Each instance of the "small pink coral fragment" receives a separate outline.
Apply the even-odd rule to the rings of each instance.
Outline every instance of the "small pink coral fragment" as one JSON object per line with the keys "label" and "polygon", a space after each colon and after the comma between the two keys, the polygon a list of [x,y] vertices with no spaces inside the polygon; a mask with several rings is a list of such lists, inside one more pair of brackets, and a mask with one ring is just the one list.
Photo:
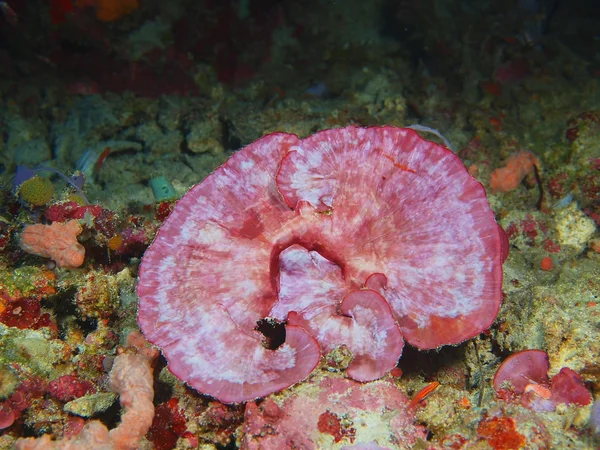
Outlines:
{"label": "small pink coral fragment", "polygon": [[560,372],[552,378],[551,389],[552,395],[551,399],[555,402],[559,403],[576,404],[582,406],[586,406],[592,402],[592,397],[579,375],[571,369],[565,367],[560,370]]}
{"label": "small pink coral fragment", "polygon": [[591,403],[592,397],[578,374],[569,368],[562,368],[558,374],[554,376],[550,382],[547,374],[549,367],[548,355],[543,350],[525,350],[513,354],[502,363],[498,369],[493,381],[494,388],[500,395],[508,391],[520,399],[520,403],[524,406],[537,411],[554,411],[557,404],[562,403],[584,406]]}
{"label": "small pink coral fragment", "polygon": [[545,385],[549,385],[549,380],[547,374],[549,367],[549,362],[547,353],[541,350],[523,350],[509,356],[499,367],[494,377],[493,382],[494,389],[497,391],[508,385],[516,393],[521,395],[524,391],[526,386],[532,383]]}
{"label": "small pink coral fragment", "polygon": [[39,256],[50,258],[55,261],[57,265],[69,269],[75,268],[82,265],[85,257],[85,248],[77,241],[77,237],[82,231],[82,226],[75,220],[70,220],[63,223],[55,222],[49,225],[38,224],[28,225],[25,227],[20,239],[19,245],[25,252]]}
{"label": "small pink coral fragment", "polygon": [[516,188],[527,175],[533,172],[535,166],[539,165],[539,161],[530,151],[524,151],[512,155],[508,160],[505,167],[494,170],[491,175],[490,182],[490,186],[493,193],[502,192],[507,192]]}
{"label": "small pink coral fragment", "polygon": [[12,410],[7,408],[3,408],[1,409],[0,410],[0,430],[10,427],[14,422],[15,420],[15,416]]}

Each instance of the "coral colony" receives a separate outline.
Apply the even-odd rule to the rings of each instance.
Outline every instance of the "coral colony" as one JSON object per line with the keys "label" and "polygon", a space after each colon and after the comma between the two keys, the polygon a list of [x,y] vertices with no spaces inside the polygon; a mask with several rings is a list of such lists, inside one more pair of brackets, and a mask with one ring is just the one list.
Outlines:
{"label": "coral colony", "polygon": [[550,367],[546,352],[539,350],[523,350],[512,355],[501,364],[493,380],[493,385],[500,397],[510,401],[518,399],[523,406],[539,411],[554,411],[559,403],[588,406],[592,401],[592,397],[578,374],[569,368],[563,367],[550,381],[548,377],[548,371]]}
{"label": "coral colony", "polygon": [[[199,426],[212,441],[227,445],[236,433],[242,450],[352,445],[357,449],[410,448],[428,440],[428,428],[414,418],[435,391],[453,389],[434,379],[414,387],[411,399],[395,380],[403,374],[397,365],[406,342],[421,350],[462,342],[487,330],[497,316],[502,299],[502,266],[508,254],[508,236],[495,220],[482,185],[471,176],[458,157],[446,147],[424,140],[411,128],[352,126],[322,131],[303,139],[288,133],[272,133],[243,148],[176,203],[159,202],[154,215],[163,224],[142,258],[137,286],[139,304],[137,321],[145,336],[133,331],[114,357],[88,351],[96,344],[116,342],[108,323],[120,309],[119,297],[129,289],[101,270],[90,270],[82,277],[73,301],[81,318],[97,320],[97,328],[84,339],[80,370],[108,372],[100,382],[72,371],[47,379],[33,375],[16,385],[0,403],[0,430],[13,430],[26,420],[28,411],[48,400],[64,403],[64,410],[72,414],[56,441],[42,428],[40,436],[14,439],[16,449],[137,449],[147,439],[159,450],[198,445],[200,439],[189,427]],[[43,210],[46,223],[28,224],[19,233],[18,245],[26,253],[52,259],[61,274],[92,264],[101,244],[118,257],[140,255],[156,231],[135,216],[124,220],[98,205],[81,205],[73,201],[51,202],[55,191],[35,178],[36,186],[20,196],[29,212]],[[562,412],[567,407],[588,407],[593,399],[579,373],[565,366],[551,379],[548,353],[540,350],[523,350],[508,357],[498,368],[493,383],[497,403],[476,425],[476,438],[496,449],[524,449],[529,439],[518,424],[527,423],[541,434],[546,427],[538,413]],[[15,286],[0,291],[0,323],[17,331],[59,334],[58,324],[39,302],[56,293],[56,276],[44,270],[33,287]],[[203,396],[175,384],[173,398],[158,404],[153,374],[158,351],[149,342],[164,352],[169,371]],[[118,394],[123,412],[119,424],[110,429],[84,411],[104,411]],[[510,184],[528,174],[531,167],[510,171],[511,161],[495,177]],[[468,439],[457,433],[441,439],[452,448],[460,448]],[[531,218],[518,225],[533,240],[538,226]],[[598,429],[598,402],[592,407],[590,430]],[[455,400],[458,407],[468,410],[473,406],[467,395]],[[84,229],[88,239],[79,241]]]}
{"label": "coral colony", "polygon": [[420,138],[414,130],[391,127],[346,128],[323,131],[304,139],[283,132],[267,135],[233,155],[225,164],[188,192],[177,204],[142,259],[137,290],[140,299],[138,321],[147,339],[160,348],[169,362],[169,371],[199,391],[227,403],[244,402],[276,392],[306,378],[324,355],[344,345],[352,355],[346,374],[358,382],[377,380],[395,367],[405,342],[423,350],[464,341],[487,329],[496,317],[502,298],[502,264],[507,254],[506,237],[495,220],[482,185],[469,175],[459,158],[448,149]]}

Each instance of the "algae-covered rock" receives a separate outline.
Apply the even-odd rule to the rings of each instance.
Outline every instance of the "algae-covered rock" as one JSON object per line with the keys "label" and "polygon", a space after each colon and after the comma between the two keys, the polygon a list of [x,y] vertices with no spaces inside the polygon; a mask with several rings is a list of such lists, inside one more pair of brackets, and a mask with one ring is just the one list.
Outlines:
{"label": "algae-covered rock", "polygon": [[109,274],[105,274],[101,271],[93,271],[86,274],[85,281],[79,289],[75,296],[75,303],[83,317],[90,318],[105,318],[111,315],[119,305],[119,296],[117,282],[114,276]]}
{"label": "algae-covered rock", "polygon": [[67,403],[64,406],[64,410],[72,414],[87,418],[92,417],[97,414],[103,412],[111,406],[117,398],[117,394],[113,393],[96,393],[83,396]]}
{"label": "algae-covered rock", "polygon": [[575,203],[571,203],[570,205],[557,211],[555,215],[555,226],[558,233],[558,241],[561,246],[570,247],[578,254],[582,252],[595,231],[596,227],[595,222],[580,210]]}
{"label": "algae-covered rock", "polygon": [[0,366],[9,363],[16,363],[28,368],[32,374],[39,375],[49,379],[55,379],[72,369],[65,359],[65,355],[70,353],[68,346],[62,341],[58,339],[51,339],[46,329],[35,330],[25,329],[21,330],[13,327],[8,327],[0,323]]}
{"label": "algae-covered rock", "polygon": [[155,154],[178,153],[182,143],[184,139],[183,134],[178,130],[169,130],[163,131],[156,122],[152,121],[138,126],[136,129],[136,138],[144,142],[145,147]]}
{"label": "algae-covered rock", "polygon": [[18,387],[19,381],[17,375],[14,369],[7,365],[0,365],[0,400],[4,400],[8,398],[14,391]]}
{"label": "algae-covered rock", "polygon": [[566,132],[567,139],[571,140],[571,161],[584,167],[590,159],[600,157],[600,139],[597,138],[600,131],[600,111],[593,110],[587,111],[571,119],[568,124],[568,128]]}
{"label": "algae-covered rock", "polygon": [[221,136],[223,132],[222,127],[217,117],[212,117],[214,118],[204,121],[193,123],[189,132],[186,137],[187,145],[190,151],[194,153],[202,153],[209,152],[215,155],[223,154],[224,150],[221,140]]}
{"label": "algae-covered rock", "polygon": [[45,268],[34,266],[24,266],[10,269],[7,267],[0,266],[0,304],[26,297],[41,298],[47,297],[56,293],[56,278],[53,272]]}
{"label": "algae-covered rock", "polygon": [[52,158],[52,152],[47,142],[43,139],[34,139],[32,140],[23,142],[23,143],[15,147],[12,152],[14,156],[14,160],[15,164],[20,165],[34,166],[43,163]]}

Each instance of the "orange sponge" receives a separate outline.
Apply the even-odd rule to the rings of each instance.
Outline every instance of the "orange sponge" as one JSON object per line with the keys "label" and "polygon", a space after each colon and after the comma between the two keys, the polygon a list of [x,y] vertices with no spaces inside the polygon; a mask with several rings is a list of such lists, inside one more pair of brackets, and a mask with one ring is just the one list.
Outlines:
{"label": "orange sponge", "polygon": [[85,257],[85,248],[78,242],[77,237],[82,231],[81,225],[75,220],[70,220],[64,223],[56,222],[49,225],[39,224],[27,225],[24,229],[19,242],[20,247],[28,253],[53,259],[57,265],[69,269],[75,268],[82,265]]}
{"label": "orange sponge", "polygon": [[507,192],[516,188],[526,176],[534,170],[534,165],[539,165],[539,161],[530,151],[523,151],[510,156],[505,167],[494,170],[491,175],[490,182],[490,186],[493,193],[500,192]]}

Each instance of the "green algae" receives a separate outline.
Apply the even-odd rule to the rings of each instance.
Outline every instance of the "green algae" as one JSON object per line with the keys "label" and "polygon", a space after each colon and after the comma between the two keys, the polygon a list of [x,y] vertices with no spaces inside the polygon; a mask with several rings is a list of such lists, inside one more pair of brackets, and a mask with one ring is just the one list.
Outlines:
{"label": "green algae", "polygon": [[33,330],[22,330],[12,327],[8,327],[0,323],[0,366],[11,364],[20,366],[29,375],[41,376],[48,379],[54,379],[73,370],[72,363],[64,358],[69,354],[69,348],[61,339],[52,339],[47,329]]}

